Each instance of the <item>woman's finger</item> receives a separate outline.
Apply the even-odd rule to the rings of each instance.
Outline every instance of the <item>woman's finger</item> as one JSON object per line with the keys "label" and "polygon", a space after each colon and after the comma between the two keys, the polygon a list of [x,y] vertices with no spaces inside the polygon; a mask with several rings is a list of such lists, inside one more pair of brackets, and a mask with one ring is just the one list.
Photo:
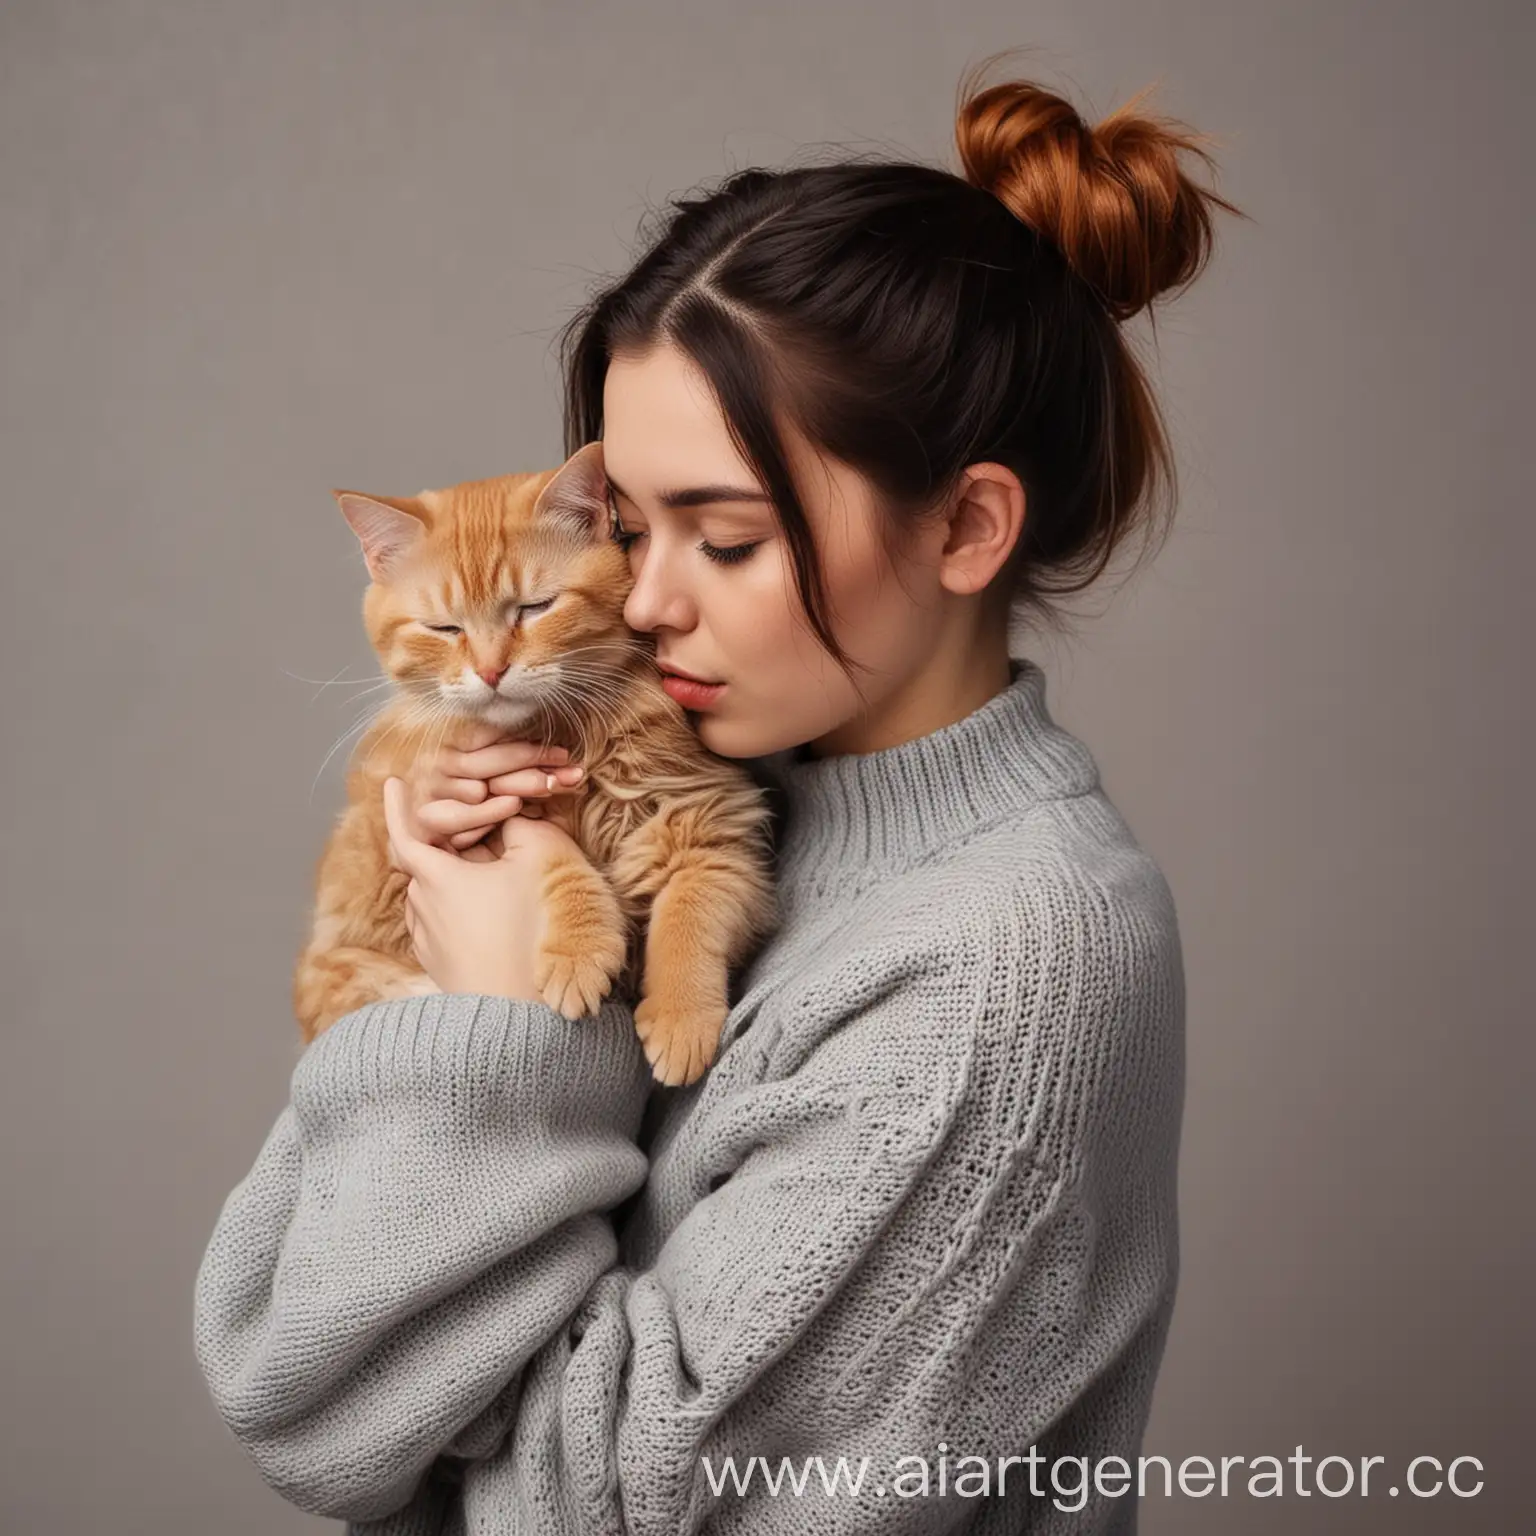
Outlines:
{"label": "woman's finger", "polygon": [[568,762],[569,754],[565,748],[544,746],[539,743],[527,741],[503,741],[471,751],[445,749],[440,753],[437,763],[438,771],[447,777],[485,780],[500,774],[510,773],[546,762],[556,765]]}
{"label": "woman's finger", "polygon": [[566,765],[550,771],[537,767],[498,775],[486,781],[488,789],[495,794],[531,797],[545,796],[573,786],[581,781],[585,771],[581,765]]}
{"label": "woman's finger", "polygon": [[431,838],[450,838],[477,828],[482,833],[518,811],[522,802],[517,795],[505,795],[474,805],[467,805],[451,800],[435,800],[420,807],[416,812],[417,823]]}
{"label": "woman's finger", "polygon": [[383,807],[390,845],[391,858],[398,868],[416,878],[429,878],[457,862],[458,856],[421,840],[410,825],[407,787],[404,780],[390,776],[383,785]]}
{"label": "woman's finger", "polygon": [[486,800],[490,792],[484,780],[444,776],[433,780],[429,799],[454,799],[470,805],[478,804]]}

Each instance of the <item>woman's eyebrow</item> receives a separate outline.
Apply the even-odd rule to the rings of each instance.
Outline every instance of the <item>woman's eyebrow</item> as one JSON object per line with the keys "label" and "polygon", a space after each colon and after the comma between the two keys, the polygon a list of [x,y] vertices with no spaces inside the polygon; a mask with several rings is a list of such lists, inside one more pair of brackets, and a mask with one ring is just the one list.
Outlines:
{"label": "woman's eyebrow", "polygon": [[[657,494],[660,504],[669,508],[687,508],[722,503],[738,502],[747,503],[768,503],[770,498],[758,489],[721,484],[710,484],[689,488],[664,490]],[[638,505],[639,503],[610,476],[606,476],[609,487],[618,495]]]}

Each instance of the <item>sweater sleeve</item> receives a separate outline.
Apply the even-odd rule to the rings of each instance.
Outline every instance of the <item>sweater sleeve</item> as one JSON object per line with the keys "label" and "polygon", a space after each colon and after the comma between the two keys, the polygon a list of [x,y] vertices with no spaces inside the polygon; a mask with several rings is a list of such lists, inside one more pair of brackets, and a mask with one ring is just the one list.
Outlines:
{"label": "sweater sleeve", "polygon": [[306,1049],[293,1073],[290,1097],[249,1172],[224,1203],[197,1275],[194,1313],[196,1354],[220,1414],[275,1490],[313,1514],[362,1520],[402,1508],[437,1457],[505,1426],[527,1361],[564,1323],[616,1255],[609,1209],[640,1187],[648,1164],[633,1141],[650,1081],[628,1008],[610,1002],[593,1018],[573,1022],[541,1004],[465,993],[373,1003],[343,1017]]}

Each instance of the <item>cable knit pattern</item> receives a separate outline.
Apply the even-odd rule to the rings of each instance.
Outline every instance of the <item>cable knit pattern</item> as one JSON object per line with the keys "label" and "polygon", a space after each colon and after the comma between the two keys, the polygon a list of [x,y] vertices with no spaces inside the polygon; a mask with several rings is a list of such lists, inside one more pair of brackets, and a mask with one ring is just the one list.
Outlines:
{"label": "cable knit pattern", "polygon": [[[373,1536],[791,1536],[951,1532],[1134,1533],[1135,1497],[1031,1498],[1024,1466],[996,1493],[999,1456],[1136,1458],[1173,1306],[1178,1269],[1176,1178],[1183,1086],[1184,977],[1175,908],[1165,880],[1105,794],[1089,749],[1051,720],[1039,665],[1015,660],[1011,686],[958,723],[883,752],[813,760],[782,752],[752,765],[777,793],[781,929],[737,980],[720,1056],[701,1083],[653,1092],[625,1005],[573,1024],[542,1004],[461,994],[377,1003],[348,1014],[307,1049],[257,1162],[225,1202],[196,1280],[195,1350],[218,1409],[271,1486],[297,1505]],[[770,1491],[761,1479],[714,1494],[700,1462],[868,1457],[864,1492]],[[990,1458],[993,1497],[960,1496],[959,1457]],[[881,1496],[917,1457],[930,1463],[929,1497]]]}

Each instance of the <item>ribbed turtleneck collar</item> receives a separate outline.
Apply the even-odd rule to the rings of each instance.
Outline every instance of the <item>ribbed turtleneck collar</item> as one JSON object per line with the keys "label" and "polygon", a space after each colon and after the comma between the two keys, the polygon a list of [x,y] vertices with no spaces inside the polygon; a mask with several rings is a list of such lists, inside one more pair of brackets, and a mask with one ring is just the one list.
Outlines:
{"label": "ribbed turtleneck collar", "polygon": [[912,866],[927,854],[1038,802],[1084,793],[1099,784],[1097,765],[1086,745],[1054,722],[1047,708],[1045,672],[1032,659],[1015,658],[1010,685],[968,715],[923,737],[870,753],[799,759],[790,750],[753,760],[758,776],[781,791],[784,822],[779,842],[778,883],[783,891],[809,887],[825,891]]}

